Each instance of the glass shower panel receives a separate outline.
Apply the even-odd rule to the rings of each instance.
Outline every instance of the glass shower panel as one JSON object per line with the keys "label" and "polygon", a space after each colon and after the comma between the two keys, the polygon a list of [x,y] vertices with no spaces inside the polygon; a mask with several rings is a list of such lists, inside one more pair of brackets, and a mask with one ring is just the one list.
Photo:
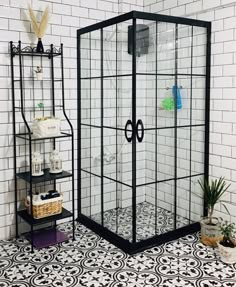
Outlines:
{"label": "glass shower panel", "polygon": [[90,56],[91,62],[90,60],[91,73],[91,77],[100,77],[101,75],[101,50],[102,46],[101,35],[101,30],[95,30],[97,31],[92,31],[90,34]]}
{"label": "glass shower panel", "polygon": [[86,172],[81,171],[81,212],[82,214],[87,216],[90,217],[91,213],[91,204],[90,187],[90,174],[89,174]]}
{"label": "glass shower panel", "polygon": [[190,185],[191,177],[183,179],[178,179],[176,183],[177,184],[176,209],[176,227],[177,229],[188,225],[190,224],[189,217],[190,219],[190,213],[189,215],[190,207]]}
{"label": "glass shower panel", "polygon": [[155,214],[156,233],[157,235],[165,233],[174,230],[174,220],[175,216],[174,211],[175,210],[174,206],[175,202],[174,191],[174,180],[169,180],[164,182],[159,182],[156,187],[157,191],[156,195],[157,196],[152,199],[152,202],[155,202],[156,209]]}
{"label": "glass shower panel", "polygon": [[80,60],[81,70],[81,76],[82,78],[86,78],[91,76],[90,61],[91,56],[90,53],[90,44],[91,46],[90,39],[90,33],[84,35],[82,35],[80,41],[80,54],[81,62]]}
{"label": "glass shower panel", "polygon": [[89,107],[90,105],[91,112],[90,110],[91,119],[90,124],[94,126],[101,127],[101,80],[99,79],[91,79],[90,82],[90,90],[91,88]]}
{"label": "glass shower panel", "polygon": [[145,129],[152,129],[169,127],[173,127],[175,123],[174,116],[174,94],[172,90],[175,80],[173,76],[161,76],[157,75],[157,77],[152,75],[137,75],[136,80],[137,80],[136,91],[136,118],[142,120]]}
{"label": "glass shower panel", "polygon": [[90,172],[98,176],[101,176],[101,128],[97,128],[92,127],[88,128],[90,131],[90,144],[89,142],[91,152],[90,153]]}
{"label": "glass shower panel", "polygon": [[207,38],[207,29],[204,27],[193,27],[193,74],[196,74],[204,76],[206,75],[206,58]]}
{"label": "glass shower panel", "polygon": [[103,125],[106,127],[115,128],[117,127],[119,118],[118,117],[118,91],[116,90],[117,82],[116,78],[108,77],[110,78],[104,78],[103,81],[103,117],[104,115],[103,121]]}
{"label": "glass shower panel", "polygon": [[85,79],[81,79],[80,83],[81,83],[80,97],[81,101],[81,123],[84,124],[90,125],[90,117],[91,113],[90,104],[90,80]]}
{"label": "glass shower panel", "polygon": [[86,172],[81,171],[81,213],[91,218],[97,222],[97,223],[101,224],[101,178],[98,177]]}
{"label": "glass shower panel", "polygon": [[103,30],[103,75],[107,77],[111,77],[116,76],[117,72],[117,44],[118,37],[116,25],[112,25],[112,26],[105,27]]}
{"label": "glass shower panel", "polygon": [[[138,75],[145,75],[149,74],[155,75],[156,73],[156,38],[156,25],[157,25],[155,21],[149,21],[145,20],[137,19],[136,26],[136,71]],[[137,83],[138,85],[138,80]]]}
{"label": "glass shower panel", "polygon": [[204,202],[203,195],[199,187],[199,182],[198,184],[199,179],[201,182],[204,178],[204,175],[200,175],[202,176],[195,176],[191,178],[191,185],[190,204],[190,220],[193,222],[199,222],[203,215],[203,210]]}
{"label": "glass shower panel", "polygon": [[175,74],[176,60],[176,24],[169,23],[163,22],[158,22],[157,31],[157,73],[160,74],[166,74],[171,75]]}
{"label": "glass shower panel", "polygon": [[191,171],[192,175],[196,175],[203,174],[204,172],[204,162],[205,156],[204,158],[205,152],[205,127],[203,126],[199,127],[193,127],[192,130],[192,154],[191,167]]}
{"label": "glass shower panel", "polygon": [[114,180],[118,180],[132,186],[132,144],[128,141],[132,135],[132,128],[131,124],[132,116],[132,76],[126,77],[104,78],[103,102],[104,110],[103,108],[104,138],[104,175],[109,177]]}
{"label": "glass shower panel", "polygon": [[132,19],[127,21],[117,24],[117,75],[121,76],[122,75],[132,75],[132,57],[128,52],[128,32],[133,23]]}
{"label": "glass shower panel", "polygon": [[[155,190],[155,184],[148,184],[150,185],[138,186],[136,189],[137,196],[136,215],[136,241],[139,242],[152,237],[154,236],[156,232],[155,227],[155,205],[152,196],[154,194]],[[147,199],[144,202],[143,197],[144,194],[148,195],[150,200],[149,202]]]}
{"label": "glass shower panel", "polygon": [[118,223],[117,218],[118,218],[117,213],[117,209],[118,205],[117,203],[118,199],[117,198],[117,194],[116,189],[117,191],[117,185],[115,181],[110,180],[106,178],[104,178],[103,194],[104,194],[103,198],[104,202],[103,201],[104,209],[104,227],[108,228],[110,231],[117,232]]}
{"label": "glass shower panel", "polygon": [[102,198],[101,193],[101,178],[97,176],[91,175],[90,176],[90,191],[91,209],[91,218],[96,222],[100,224],[102,224],[102,208],[101,202]]}
{"label": "glass shower panel", "polygon": [[186,177],[191,175],[191,132],[192,134],[190,127],[185,127],[187,128],[178,128],[177,131],[177,178],[179,178]]}
{"label": "glass shower panel", "polygon": [[104,180],[104,190],[103,188],[104,196],[104,227],[117,234],[123,238],[131,242],[132,240],[132,204],[131,193],[131,189],[124,185],[108,179],[106,177]]}
{"label": "glass shower panel", "polygon": [[[155,129],[156,127],[156,103],[157,95],[155,87],[156,85],[156,76],[149,76],[145,75],[147,76],[137,76],[137,89],[136,94],[137,92],[136,101],[137,109],[136,111],[137,115],[137,119],[142,119],[144,125],[144,129],[152,128]],[[143,84],[144,80],[146,82]]]}
{"label": "glass shower panel", "polygon": [[178,40],[177,45],[178,49],[177,50],[177,68],[178,74],[186,74],[190,75],[192,71],[192,27],[190,26],[182,25],[178,25],[177,36]]}
{"label": "glass shower panel", "polygon": [[165,128],[167,129],[162,129],[158,130],[157,135],[157,155],[156,159],[157,169],[157,180],[159,181],[168,180],[172,180],[174,177],[175,150],[174,145],[175,141],[174,136],[174,129],[172,128],[169,129]]}
{"label": "glass shower panel", "polygon": [[[132,120],[132,79],[131,75],[126,77],[118,77],[117,80],[117,119],[118,123],[117,126],[118,128],[123,130],[124,131],[126,124],[128,120]],[[129,125],[127,126],[128,130],[131,130],[131,126]],[[128,132],[129,136],[131,135]]]}
{"label": "glass shower panel", "polygon": [[174,104],[174,98],[173,87],[175,82],[175,78],[171,76],[159,76],[158,74],[157,81],[157,128],[174,127],[175,123]]}
{"label": "glass shower panel", "polygon": [[177,80],[177,84],[178,88],[177,91],[177,126],[188,126],[190,125],[192,120],[191,115],[192,111],[192,96],[191,77],[183,76],[179,76]]}
{"label": "glass shower panel", "polygon": [[114,180],[117,180],[118,174],[117,176],[118,164],[117,160],[118,146],[118,137],[117,133],[115,129],[105,128],[103,130],[103,144],[104,148],[103,165],[104,170],[103,172],[104,176]]}
{"label": "glass shower panel", "polygon": [[[154,130],[145,130],[144,133],[144,137],[141,143],[137,141],[136,150],[136,178],[137,176],[136,183],[138,185],[144,185],[148,183],[152,183],[156,181],[155,171],[156,165],[155,166],[156,152],[156,131]],[[144,202],[145,198],[145,189],[144,187],[142,199]],[[141,199],[141,193],[139,196],[140,196]],[[138,132],[141,133],[141,131]]]}
{"label": "glass shower panel", "polygon": [[[137,75],[136,80],[137,80],[136,91],[136,117],[137,121],[140,120],[142,121],[144,129],[144,138],[147,129],[155,129],[156,127],[156,92],[155,88],[156,78],[155,76],[145,75]],[[138,126],[138,127],[140,131],[140,137],[141,135],[141,125]]]}
{"label": "glass shower panel", "polygon": [[205,107],[206,95],[205,78],[201,77],[193,77],[192,80],[192,124],[195,125],[204,125],[205,123]]}
{"label": "glass shower panel", "polygon": [[[122,183],[129,186],[130,187],[132,187],[132,143],[127,142],[126,138],[124,136],[124,131],[122,130],[118,130],[117,133],[118,141],[117,160],[118,164],[117,167],[117,172],[118,180]],[[127,193],[127,197],[132,197],[132,195]]]}
{"label": "glass shower panel", "polygon": [[90,134],[90,129],[85,126],[81,126],[81,167],[83,170],[90,171],[90,160],[91,156],[90,141],[91,143]]}

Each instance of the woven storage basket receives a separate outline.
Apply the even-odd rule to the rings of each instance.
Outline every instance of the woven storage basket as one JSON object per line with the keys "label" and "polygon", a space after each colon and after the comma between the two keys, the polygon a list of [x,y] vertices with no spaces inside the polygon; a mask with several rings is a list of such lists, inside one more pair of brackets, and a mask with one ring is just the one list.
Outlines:
{"label": "woven storage basket", "polygon": [[[34,201],[33,199],[33,218],[38,219],[43,218],[54,215],[59,214],[62,212],[62,202],[63,200],[62,195],[59,197],[46,200]],[[28,195],[27,198],[25,200],[25,206],[29,214],[31,214],[30,202],[30,198]]]}

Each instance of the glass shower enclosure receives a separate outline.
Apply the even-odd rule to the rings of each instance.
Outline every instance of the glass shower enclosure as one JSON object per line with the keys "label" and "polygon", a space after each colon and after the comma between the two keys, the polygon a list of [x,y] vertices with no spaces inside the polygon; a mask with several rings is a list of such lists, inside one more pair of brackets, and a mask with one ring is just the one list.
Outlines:
{"label": "glass shower enclosure", "polygon": [[203,178],[208,179],[209,149],[210,59],[211,22],[133,11],[129,13],[77,30],[78,76],[78,221],[126,252],[131,254],[152,246],[198,231],[200,218],[205,214],[205,207],[198,183]]}

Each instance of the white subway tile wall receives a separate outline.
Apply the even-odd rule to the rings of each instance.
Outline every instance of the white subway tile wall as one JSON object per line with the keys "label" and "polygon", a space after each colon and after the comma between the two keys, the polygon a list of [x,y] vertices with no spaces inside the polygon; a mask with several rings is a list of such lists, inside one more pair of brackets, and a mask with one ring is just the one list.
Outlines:
{"label": "white subway tile wall", "polygon": [[[0,78],[1,100],[0,111],[1,115],[0,128],[0,161],[1,165],[0,182],[0,239],[13,237],[15,233],[14,204],[13,157],[12,117],[11,90],[11,81],[9,47],[9,41],[14,41],[15,45],[21,39],[23,47],[38,43],[29,21],[27,6],[31,4],[39,20],[46,6],[48,5],[51,13],[50,23],[46,35],[43,39],[44,47],[48,47],[51,43],[58,47],[62,42],[64,46],[65,86],[66,109],[74,127],[76,133],[77,128],[76,123],[77,118],[76,103],[77,98],[76,81],[77,73],[76,68],[76,29],[113,17],[121,13],[132,10],[143,10],[143,0],[126,0],[122,1],[114,0],[94,0],[90,1],[78,0],[27,0],[18,1],[14,0],[2,0],[0,4]],[[63,168],[71,170],[71,154],[69,141],[61,140],[58,145],[64,161]],[[71,209],[70,196],[71,185],[69,181],[60,181],[58,189],[64,193],[64,204],[66,208]],[[28,85],[26,93],[26,104],[29,106],[38,102],[42,101],[42,95],[39,88],[35,90],[35,103],[33,101],[32,88]],[[22,162],[25,160],[25,149],[21,142],[18,142],[17,153],[22,152],[17,158],[19,170],[24,171]],[[24,182],[19,181],[19,201],[18,205],[22,206],[26,191],[26,187]],[[47,143],[44,150],[43,145],[34,146],[36,150],[45,151],[46,164],[48,164],[48,153],[50,149],[49,143]],[[48,104],[50,89],[45,82],[43,99],[45,107]],[[113,206],[114,198],[114,192],[107,192],[113,188],[108,188],[105,199],[108,204]],[[32,75],[32,61],[25,61],[25,72],[28,76]],[[45,77],[49,77],[49,64],[45,60],[43,63]],[[17,114],[17,131],[23,128],[21,117]],[[94,97],[99,87],[94,81]],[[106,144],[113,150],[112,138]],[[56,94],[60,97],[60,86],[57,84]],[[19,75],[17,59],[16,57],[16,76]],[[56,76],[60,77],[60,68],[56,69]],[[93,154],[98,146],[98,141],[95,142]],[[98,203],[100,199],[97,195],[93,200]],[[68,128],[63,121],[62,127],[64,130]],[[32,121],[34,115],[29,115],[29,121]],[[17,100],[19,100],[19,89],[16,93]],[[59,61],[55,61],[55,65],[59,68]],[[108,87],[112,88],[112,82],[108,83]],[[23,224],[21,230],[24,231],[26,227]],[[44,186],[38,188],[38,190],[43,190]],[[111,97],[112,93],[106,96]],[[33,65],[37,65],[36,60]],[[110,114],[110,119],[112,119],[112,114]],[[109,209],[110,205],[105,207]],[[97,178],[95,183],[98,184]]]}
{"label": "white subway tile wall", "polygon": [[[236,93],[235,78],[236,73],[235,64],[235,56],[236,48],[235,44],[236,38],[235,29],[236,1],[232,0],[216,0],[212,1],[206,0],[186,0],[170,1],[176,5],[173,7],[169,0],[146,0],[144,3],[144,11],[156,13],[187,17],[202,20],[212,21],[212,68],[211,91],[211,119],[210,150],[210,176],[215,177],[224,176],[231,186],[225,198],[229,203],[227,204],[231,213],[231,220],[236,222],[236,215],[235,206],[236,202],[235,197],[236,180],[235,175],[236,154],[234,148],[236,139],[235,136],[236,131],[235,127],[236,123],[235,106],[235,91]],[[218,205],[216,215],[230,219],[227,213],[222,205]],[[199,193],[199,187],[196,187],[196,192]],[[198,104],[198,100],[195,102]]]}

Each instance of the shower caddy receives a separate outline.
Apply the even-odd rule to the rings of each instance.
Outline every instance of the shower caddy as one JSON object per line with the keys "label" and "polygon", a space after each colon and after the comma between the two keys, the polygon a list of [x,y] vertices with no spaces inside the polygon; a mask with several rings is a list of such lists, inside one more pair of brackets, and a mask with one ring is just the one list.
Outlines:
{"label": "shower caddy", "polygon": [[[73,127],[65,111],[64,78],[63,47],[63,43],[58,50],[51,44],[49,49],[44,52],[40,53],[36,51],[36,47],[22,47],[21,41],[19,41],[17,47],[11,40],[10,44],[12,97],[13,133],[14,169],[14,187],[15,229],[16,237],[19,237],[19,227],[20,219],[27,223],[30,227],[30,232],[25,234],[27,239],[31,242],[31,252],[33,252],[34,247],[39,248],[48,246],[69,240],[67,235],[57,229],[57,221],[68,218],[72,218],[72,238],[75,239],[75,231],[74,214],[75,210],[74,203],[74,134]],[[32,216],[33,212],[33,189],[38,184],[45,184],[49,183],[53,185],[53,190],[56,191],[57,181],[66,178],[71,178],[71,212],[62,206],[62,213],[37,219]],[[69,140],[71,144],[71,172],[64,171],[56,174],[49,173],[49,168],[44,168],[44,174],[41,176],[32,176],[32,156],[33,146],[37,144],[44,146],[48,140],[53,145],[53,151],[56,147],[56,141],[63,138]],[[36,114],[37,110],[44,114],[45,111],[50,112],[53,117],[61,110],[69,127],[70,132],[65,132],[61,131],[60,135],[43,137],[34,137],[28,121],[29,117]],[[48,108],[41,104],[37,108],[34,96],[36,91],[36,80],[32,77],[25,77],[25,70],[27,66],[23,63],[29,61],[31,71],[34,67],[34,60],[40,61],[42,67],[43,59],[48,59],[50,73],[50,77],[42,80],[42,84],[39,88],[43,94],[43,81],[50,83],[50,98],[51,104]],[[23,197],[18,194],[24,192],[19,189],[18,180],[24,180],[26,192],[29,191],[29,207],[22,209],[18,207],[18,201]],[[33,106],[27,107],[25,105],[26,100],[25,93],[25,85],[29,85],[32,90],[33,97],[29,97]],[[60,57],[61,78],[55,78],[54,57]],[[20,151],[20,146],[25,152],[25,162],[29,162],[24,166],[19,166],[17,159],[21,156]],[[55,91],[55,82],[61,83],[61,98],[56,98]],[[20,126],[18,118],[21,119],[24,125],[24,132],[18,132]],[[45,224],[50,226],[39,228],[38,227]],[[18,62],[18,66],[14,61],[15,57]],[[20,74],[15,76],[17,70]],[[55,104],[59,100],[61,104]]]}

